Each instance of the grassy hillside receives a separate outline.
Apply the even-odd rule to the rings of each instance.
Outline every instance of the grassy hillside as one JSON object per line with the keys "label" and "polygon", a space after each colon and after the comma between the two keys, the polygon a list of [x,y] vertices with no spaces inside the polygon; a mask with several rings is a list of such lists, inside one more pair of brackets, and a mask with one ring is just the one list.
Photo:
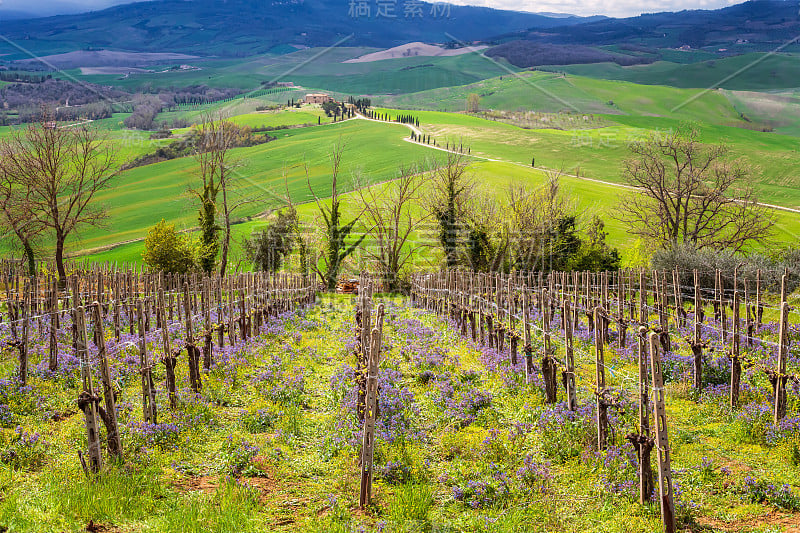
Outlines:
{"label": "grassy hillside", "polygon": [[[301,109],[292,108],[268,111],[257,111],[240,114],[232,114],[228,107],[221,107],[210,113],[219,113],[225,116],[230,116],[230,120],[238,125],[253,128],[278,128],[292,126],[326,124],[332,122],[332,118],[326,116],[319,106],[305,106]],[[198,123],[202,121],[204,116],[208,111],[202,109],[191,112],[166,112],[158,115],[158,120],[169,120],[175,116],[188,120],[193,120]],[[173,134],[179,135],[186,132],[189,128],[173,129]]]}
{"label": "grassy hillside", "polygon": [[[326,90],[352,94],[385,94],[417,92],[434,88],[466,84],[508,73],[506,69],[477,53],[443,57],[411,57],[359,63],[342,63],[347,60],[375,51],[375,48],[337,47],[333,48],[310,48],[283,55],[262,55],[241,59],[220,59],[191,61],[202,70],[174,71],[159,73],[138,73],[124,78],[118,75],[83,75],[79,69],[68,70],[69,74],[92,83],[113,85],[131,91],[146,87],[165,87],[204,84],[209,86],[254,89],[263,81],[290,81],[305,87],[322,87]],[[508,66],[513,72],[519,69]]]}
{"label": "grassy hillside", "polygon": [[394,107],[443,111],[464,111],[468,94],[477,94],[481,97],[480,105],[483,109],[528,110],[547,112],[559,112],[661,116],[719,124],[744,124],[737,111],[724,95],[717,92],[705,92],[662,86],[645,86],[627,82],[609,81],[577,76],[540,72],[524,72],[517,75],[506,75],[463,86],[431,90],[418,93],[378,98],[378,101]]}
{"label": "grassy hillside", "polygon": [[[422,129],[440,141],[458,141],[471,148],[474,155],[514,162],[528,167],[534,157],[538,166],[559,169],[569,173],[612,182],[621,182],[621,163],[629,154],[628,145],[631,141],[642,140],[652,133],[673,131],[685,125],[683,121],[668,118],[604,115],[603,119],[617,123],[610,127],[578,131],[568,131],[548,129],[526,130],[507,124],[461,114],[420,111],[414,114],[419,117]],[[695,123],[702,142],[729,144],[733,157],[742,157],[751,164],[753,184],[758,189],[762,201],[792,208],[800,208],[800,160],[797,156],[797,138],[771,133],[765,133],[731,127]]]}
{"label": "grassy hillside", "polygon": [[[626,226],[614,218],[617,202],[629,192],[614,185],[595,182],[564,175],[561,179],[562,189],[574,204],[577,212],[581,214],[581,223],[587,223],[596,214],[606,222],[609,243],[621,250],[625,264],[636,264],[650,254],[641,240],[630,234]],[[534,188],[544,185],[548,177],[542,170],[523,167],[512,163],[489,161],[475,161],[470,166],[469,171],[484,192],[495,195],[499,202],[505,202],[505,192],[510,185],[523,185]],[[139,262],[144,248],[143,242],[137,241],[85,256],[85,258],[94,261]],[[775,211],[776,221],[776,238],[779,243],[793,244],[800,234],[800,215],[783,211]],[[240,242],[255,230],[264,227],[265,221],[256,219],[237,224],[233,227],[234,243],[232,254],[235,260],[243,259]],[[311,223],[319,217],[314,203],[307,202],[298,206],[298,212],[303,223]],[[344,196],[345,206],[349,206],[352,215],[356,215],[355,200],[352,193]]]}
{"label": "grassy hillside", "polygon": [[619,80],[648,85],[666,85],[685,88],[696,88],[719,87],[732,90],[755,91],[797,87],[800,74],[800,61],[797,53],[766,54],[762,53],[749,53],[743,55],[688,64],[679,64],[667,62],[657,62],[650,65],[641,65],[623,68],[615,63],[604,63],[589,65],[576,65],[553,67],[540,67],[541,70],[566,72],[577,75],[606,79]]}
{"label": "grassy hillside", "polygon": [[[629,155],[628,144],[653,132],[667,132],[683,126],[687,117],[732,119],[737,111],[722,93],[710,93],[686,106],[676,118],[644,116],[646,109],[663,111],[690,92],[661,86],[650,92],[639,86],[574,77],[562,78],[535,72],[546,81],[561,85],[560,94],[582,95],[599,100],[614,95],[616,106],[632,115],[600,114],[597,128],[581,130],[529,129],[463,114],[423,111],[414,112],[424,130],[441,143],[462,141],[476,159],[471,169],[481,186],[501,197],[507,183],[522,183],[535,187],[545,182],[543,168],[564,169],[563,184],[587,218],[596,213],[606,219],[611,243],[624,251],[626,261],[636,261],[643,247],[612,216],[621,191],[620,163]],[[442,152],[404,141],[410,131],[403,125],[353,120],[348,122],[272,132],[277,140],[264,145],[234,150],[240,179],[234,188],[238,196],[259,198],[236,216],[253,218],[282,204],[287,191],[297,205],[310,201],[303,164],[308,163],[310,181],[321,198],[329,194],[330,173],[328,153],[340,138],[348,145],[344,160],[343,190],[353,188],[352,174],[361,174],[366,183],[377,183],[393,178],[399,165],[441,156]],[[88,229],[69,245],[72,251],[106,250],[89,256],[97,260],[139,261],[146,230],[162,218],[183,228],[196,227],[196,206],[187,190],[197,181],[197,164],[192,157],[126,170],[97,200],[109,207],[109,222],[103,229]],[[759,190],[762,201],[790,207],[800,207],[800,165],[795,137],[697,122],[704,143],[728,142],[735,156],[742,156],[752,163],[753,183]],[[236,101],[161,114],[160,119],[174,117],[198,118],[203,111],[228,109],[237,123],[254,127],[315,124],[319,116],[329,122],[318,107],[254,113],[257,101]],[[123,114],[112,118],[96,123],[104,127],[121,161],[149,152],[170,140],[151,140],[149,133],[122,129]],[[777,231],[782,242],[792,242],[800,232],[800,215],[778,211]],[[238,253],[238,241],[264,222],[255,218],[236,225],[234,254]],[[519,79],[490,80],[506,91],[520,90]],[[301,216],[309,221],[314,211],[312,204],[300,207]],[[531,158],[535,156],[537,169],[530,168]],[[0,135],[7,134],[10,128],[2,128]],[[468,91],[462,86],[453,91]],[[383,109],[392,115],[398,111]],[[186,130],[174,130],[178,136]]]}
{"label": "grassy hillside", "polygon": [[[393,178],[400,163],[421,159],[429,155],[429,149],[401,141],[407,130],[400,125],[390,126],[362,121],[351,121],[338,124],[277,132],[278,140],[251,148],[235,149],[232,154],[243,163],[236,170],[240,176],[235,191],[241,197],[259,198],[257,202],[242,210],[239,216],[250,216],[270,210],[283,202],[287,191],[294,202],[303,202],[312,198],[306,184],[304,164],[308,164],[309,178],[318,195],[325,197],[330,194],[330,175],[329,154],[333,145],[341,138],[347,147],[342,170],[342,187],[345,191],[353,186],[352,174],[360,172],[366,182],[373,183]],[[196,206],[187,191],[197,180],[197,164],[193,158],[183,158],[133,169],[122,173],[108,190],[103,191],[96,199],[109,207],[109,227],[102,229],[89,229],[82,234],[79,242],[73,242],[73,249],[89,249],[143,237],[147,229],[163,218],[182,227],[196,226]]]}
{"label": "grassy hillside", "polygon": [[734,107],[755,125],[762,125],[777,132],[800,137],[800,94],[796,90],[777,93],[771,93],[744,91],[723,91]]}

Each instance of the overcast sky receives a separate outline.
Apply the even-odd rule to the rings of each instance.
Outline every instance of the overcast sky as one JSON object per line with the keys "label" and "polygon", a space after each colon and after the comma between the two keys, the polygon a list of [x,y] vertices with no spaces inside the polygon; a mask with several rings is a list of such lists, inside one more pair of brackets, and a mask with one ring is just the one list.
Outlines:
{"label": "overcast sky", "polygon": [[[617,17],[634,16],[643,12],[678,11],[685,9],[714,9],[735,4],[744,0],[449,0],[451,3],[477,5],[502,9],[510,9],[537,12],[568,13],[580,15],[591,15],[600,14]],[[3,9],[40,14],[49,14],[95,10],[118,4],[131,3],[131,0],[0,0],[0,16]],[[350,0],[332,0],[337,2],[346,3]],[[402,4],[403,0],[397,1]]]}

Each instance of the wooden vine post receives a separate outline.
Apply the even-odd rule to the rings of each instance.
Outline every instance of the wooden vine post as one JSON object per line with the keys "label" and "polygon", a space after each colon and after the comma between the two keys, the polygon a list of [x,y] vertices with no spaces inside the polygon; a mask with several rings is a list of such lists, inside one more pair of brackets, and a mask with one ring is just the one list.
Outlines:
{"label": "wooden vine post", "polygon": [[207,277],[203,279],[201,298],[203,315],[204,315],[204,329],[203,336],[204,340],[203,355],[203,367],[206,371],[210,370],[213,362],[213,330],[211,320],[211,300],[210,281]]}
{"label": "wooden vine post", "polygon": [[147,348],[146,330],[143,306],[141,300],[136,303],[137,318],[139,335],[138,346],[140,358],[140,369],[142,389],[142,395],[143,419],[147,422],[154,424],[157,422],[157,407],[155,401],[155,390],[152,375],[152,367],[149,358]]}
{"label": "wooden vine post", "polygon": [[761,279],[762,275],[761,270],[759,269],[756,276],[756,290],[755,317],[756,321],[755,328],[757,332],[762,327],[763,312],[762,289]]}
{"label": "wooden vine post", "polygon": [[356,358],[356,379],[358,387],[358,394],[356,411],[359,421],[363,422],[366,410],[367,388],[367,382],[369,367],[369,359],[372,312],[372,303],[371,296],[372,288],[366,276],[362,275],[359,282],[358,304],[356,311],[356,335],[357,335],[355,352]]}
{"label": "wooden vine post", "polygon": [[603,337],[602,327],[603,310],[599,307],[594,308],[594,338],[596,362],[596,385],[595,394],[597,398],[597,438],[598,450],[605,450],[607,446],[608,436],[608,415],[607,411],[608,407],[605,374]]}
{"label": "wooden vine post", "polygon": [[30,281],[29,279],[24,288],[22,307],[22,337],[18,344],[19,354],[19,376],[20,385],[24,386],[27,384],[28,372],[30,324],[31,292]]}
{"label": "wooden vine post", "polygon": [[746,276],[744,279],[744,298],[746,317],[745,322],[747,347],[752,347],[753,343],[755,319],[755,310],[750,298],[749,281]]}
{"label": "wooden vine post", "polygon": [[542,372],[544,380],[545,389],[546,403],[553,404],[557,402],[557,376],[558,366],[552,350],[550,331],[550,312],[549,295],[546,289],[542,289],[540,302],[542,314],[543,345],[542,366]]}
{"label": "wooden vine post", "polygon": [[774,415],[774,422],[776,425],[785,417],[787,405],[786,384],[788,379],[787,372],[787,360],[789,343],[788,338],[788,322],[789,306],[787,300],[787,293],[786,289],[787,275],[783,274],[782,280],[779,333],[778,362],[777,372],[775,376]]}
{"label": "wooden vine post", "polygon": [[369,345],[366,404],[362,444],[361,471],[360,497],[359,504],[362,509],[371,503],[371,498],[373,474],[373,466],[375,439],[375,427],[377,414],[378,370],[382,337],[382,332],[384,312],[384,307],[381,303],[377,308],[376,325],[371,332]]}
{"label": "wooden vine post", "polygon": [[641,505],[650,500],[653,489],[653,477],[650,458],[652,449],[654,445],[654,440],[650,435],[649,410],[649,380],[647,359],[648,355],[647,336],[648,328],[640,325],[638,332],[638,368],[639,390],[639,434],[628,434],[627,439],[636,449],[639,462],[639,473],[640,489],[639,497]]}
{"label": "wooden vine post", "polygon": [[531,343],[530,318],[530,307],[529,294],[526,286],[523,289],[523,323],[524,345],[525,371],[526,383],[529,384],[532,382],[534,370],[533,359],[533,349]]}
{"label": "wooden vine post", "polygon": [[570,321],[571,313],[570,298],[565,295],[562,315],[564,318],[563,322],[565,339],[565,362],[566,368],[564,372],[564,379],[566,388],[567,402],[567,406],[569,410],[573,411],[577,410],[577,398],[573,338],[573,324],[571,319]]}
{"label": "wooden vine post", "polygon": [[702,391],[703,357],[703,351],[704,345],[701,339],[703,314],[702,307],[703,306],[701,297],[697,269],[694,272],[694,308],[695,312],[694,331],[694,336],[689,341],[693,354],[693,368],[694,388],[698,393]]}
{"label": "wooden vine post", "polygon": [[507,333],[509,337],[510,357],[512,365],[516,367],[518,360],[518,336],[514,329],[515,325],[514,317],[516,298],[515,292],[512,286],[512,279],[510,275],[507,282],[507,305],[506,309],[507,315]]}
{"label": "wooden vine post", "polygon": [[742,369],[740,357],[740,304],[738,288],[738,273],[734,275],[734,290],[732,304],[732,323],[733,331],[729,356],[731,363],[731,377],[729,403],[732,408],[737,406],[739,399],[740,391],[741,373]]}
{"label": "wooden vine post", "polygon": [[649,347],[651,367],[652,385],[654,396],[654,420],[656,427],[656,443],[658,466],[659,490],[661,512],[665,533],[675,533],[676,528],[670,453],[666,420],[664,381],[658,345],[658,334],[651,332],[649,336]]}
{"label": "wooden vine post", "polygon": [[98,357],[103,385],[103,397],[106,409],[97,408],[106,427],[107,435],[107,448],[110,456],[122,458],[122,448],[117,419],[115,392],[108,362],[101,306],[98,302],[94,302],[93,309],[93,323],[98,351]]}
{"label": "wooden vine post", "polygon": [[56,278],[53,278],[51,285],[51,291],[49,305],[50,317],[48,330],[49,336],[49,348],[48,346],[49,363],[48,367],[51,372],[56,371],[58,367],[57,348],[57,333],[59,326],[59,319],[58,308],[59,304],[58,293],[58,283]]}
{"label": "wooden vine post", "polygon": [[625,316],[626,304],[626,291],[624,279],[621,272],[618,275],[618,304],[616,321],[618,325],[618,348],[623,349],[625,348],[627,341],[627,331],[629,324]]}
{"label": "wooden vine post", "polygon": [[165,366],[166,372],[166,386],[168,393],[170,408],[174,410],[177,406],[177,397],[176,388],[175,369],[177,362],[176,354],[172,350],[170,340],[169,327],[166,316],[164,292],[163,288],[159,288],[157,296],[157,304],[156,308],[162,324],[161,335],[162,333],[162,344],[163,354],[161,359]]}
{"label": "wooden vine post", "polygon": [[80,394],[78,400],[78,405],[84,414],[87,437],[87,443],[89,463],[87,464],[81,452],[78,453],[86,475],[99,473],[103,465],[102,454],[100,446],[100,433],[98,423],[98,407],[99,399],[95,394],[92,382],[91,368],[89,363],[85,311],[83,307],[76,307],[73,312],[74,329],[77,333],[75,339],[76,350],[80,361],[83,390]]}
{"label": "wooden vine post", "polygon": [[723,344],[727,342],[728,333],[727,324],[727,319],[725,289],[724,279],[720,270],[717,271],[719,288],[719,301],[721,330]]}
{"label": "wooden vine post", "polygon": [[188,283],[184,282],[184,289],[185,331],[186,338],[185,345],[187,352],[189,371],[189,380],[192,391],[196,394],[200,393],[202,388],[200,372],[199,368],[200,364],[200,350],[195,344],[192,319],[193,312]]}

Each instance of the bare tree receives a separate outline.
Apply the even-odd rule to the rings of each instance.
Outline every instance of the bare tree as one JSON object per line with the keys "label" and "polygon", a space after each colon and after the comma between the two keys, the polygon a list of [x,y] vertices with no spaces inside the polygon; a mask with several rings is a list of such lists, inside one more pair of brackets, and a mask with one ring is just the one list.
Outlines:
{"label": "bare tree", "polygon": [[353,231],[355,225],[359,220],[360,214],[345,224],[342,220],[343,215],[342,211],[343,207],[338,187],[338,183],[342,156],[344,151],[344,144],[340,139],[334,146],[330,155],[331,165],[331,188],[330,205],[326,205],[316,194],[311,184],[307,166],[306,171],[307,185],[323,219],[325,235],[324,240],[325,252],[322,258],[322,268],[316,262],[309,266],[322,278],[328,290],[335,290],[341,269],[346,258],[350,256],[362,243],[366,234],[362,235],[348,245],[347,243]]}
{"label": "bare tree", "polygon": [[446,160],[433,171],[430,180],[430,193],[427,208],[430,215],[434,217],[438,224],[438,239],[444,251],[447,268],[454,268],[459,263],[459,244],[467,223],[466,216],[467,208],[474,191],[474,180],[467,170],[468,164],[468,158],[461,154],[448,152]]}
{"label": "bare tree", "polygon": [[400,290],[400,275],[417,251],[423,247],[423,243],[413,241],[411,237],[415,230],[424,222],[428,215],[415,208],[420,198],[419,191],[425,183],[421,175],[424,170],[418,165],[407,167],[401,167],[398,178],[386,184],[377,186],[369,186],[365,183],[358,183],[358,193],[364,226],[368,226],[372,241],[362,248],[374,262],[383,276],[390,291]]}
{"label": "bare tree", "polygon": [[[27,263],[29,275],[33,277],[36,273],[35,245],[45,228],[39,214],[33,212],[31,202],[31,191],[30,184],[20,176],[15,175],[10,167],[0,164],[0,226],[16,237]],[[12,148],[7,140],[2,140],[0,144],[0,158],[5,161],[10,155]]]}
{"label": "bare tree", "polygon": [[633,156],[624,163],[623,174],[628,184],[639,190],[622,198],[618,218],[629,226],[632,233],[650,238],[666,248],[688,243],[696,249],[725,249],[740,251],[753,241],[763,241],[770,238],[773,221],[767,208],[758,204],[756,195],[752,189],[746,186],[747,172],[742,162],[728,160],[729,150],[724,145],[704,146],[698,140],[697,130],[677,132],[664,136],[653,135],[648,140],[630,145]]}
{"label": "bare tree", "polygon": [[467,113],[477,113],[480,108],[480,96],[475,93],[470,93],[467,98],[466,109]]}
{"label": "bare tree", "polygon": [[511,232],[511,251],[513,268],[526,271],[541,270],[551,270],[563,254],[563,242],[562,222],[571,217],[570,213],[574,212],[573,202],[562,190],[560,179],[562,171],[548,171],[545,185],[537,189],[531,189],[523,185],[511,186],[506,193]]}
{"label": "bare tree", "polygon": [[111,147],[97,131],[88,127],[66,128],[58,127],[50,118],[50,114],[45,112],[40,123],[30,125],[23,130],[13,132],[3,146],[3,173],[26,190],[25,197],[32,216],[39,216],[44,228],[51,230],[55,237],[55,261],[60,280],[64,282],[66,275],[64,256],[66,239],[82,226],[100,226],[107,213],[94,199],[97,193],[108,185],[110,181],[116,174],[115,161]]}
{"label": "bare tree", "polygon": [[[232,157],[231,149],[247,143],[244,138],[250,135],[250,128],[242,128],[223,115],[204,115],[202,123],[198,127],[198,136],[195,157],[199,165],[202,188],[193,191],[200,201],[201,205],[199,220],[202,232],[203,249],[201,253],[201,265],[205,271],[210,272],[215,266],[217,253],[221,253],[220,262],[220,275],[224,277],[227,268],[231,237],[231,229],[234,212],[246,205],[256,202],[260,199],[260,195],[237,196],[233,193],[237,174],[236,169],[242,162]],[[218,196],[221,192],[221,203],[222,228],[217,224]],[[217,235],[220,229],[223,233],[220,244]]]}

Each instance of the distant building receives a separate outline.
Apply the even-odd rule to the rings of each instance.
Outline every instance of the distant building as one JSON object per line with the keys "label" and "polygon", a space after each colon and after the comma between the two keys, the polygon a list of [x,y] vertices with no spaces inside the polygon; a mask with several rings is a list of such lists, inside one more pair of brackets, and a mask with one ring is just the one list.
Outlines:
{"label": "distant building", "polygon": [[321,104],[334,101],[334,100],[330,95],[322,93],[313,93],[305,95],[304,103],[309,104]]}

